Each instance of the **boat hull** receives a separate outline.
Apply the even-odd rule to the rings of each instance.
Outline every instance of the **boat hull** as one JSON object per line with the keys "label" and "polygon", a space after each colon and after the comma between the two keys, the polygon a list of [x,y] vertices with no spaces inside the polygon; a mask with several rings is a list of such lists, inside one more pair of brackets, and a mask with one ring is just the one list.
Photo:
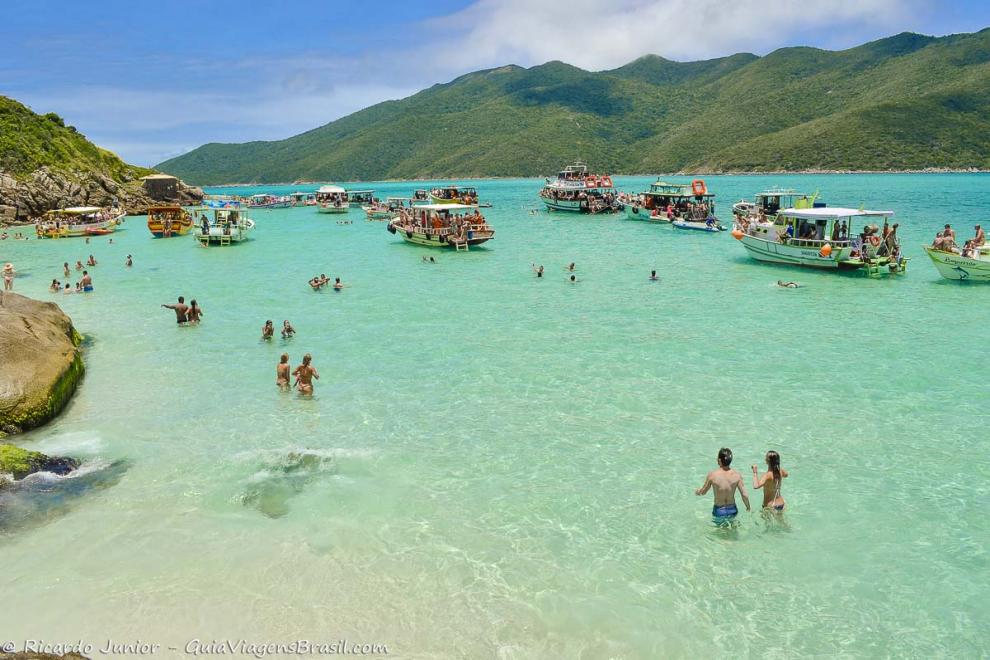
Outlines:
{"label": "boat hull", "polygon": [[659,224],[670,224],[671,220],[665,214],[657,213],[643,207],[632,205],[627,203],[625,206],[625,212],[626,218],[630,220],[649,222]]}
{"label": "boat hull", "polygon": [[706,222],[675,220],[672,223],[674,227],[680,229],[698,231],[713,233],[724,231],[725,228],[716,222],[712,224]]}
{"label": "boat hull", "polygon": [[166,232],[161,221],[148,221],[148,228],[154,238],[165,238],[177,236],[182,236],[188,234],[191,230],[193,225],[191,218],[187,217],[183,220],[174,222],[168,232]]}
{"label": "boat hull", "polygon": [[98,235],[106,235],[114,232],[124,215],[122,214],[101,222],[80,224],[62,224],[58,230],[51,228],[36,228],[36,233],[39,238],[51,238],[82,237]]}
{"label": "boat hull", "polygon": [[349,212],[349,206],[318,206],[318,213],[339,214],[343,214]]}
{"label": "boat hull", "polygon": [[[406,242],[426,247],[434,248],[455,249],[455,244],[444,239],[438,234],[428,234],[424,232],[407,230],[395,226],[395,233],[401,237]],[[480,231],[469,231],[466,242],[469,247],[480,245],[494,238],[494,230],[482,232]]]}
{"label": "boat hull", "polygon": [[932,261],[940,275],[944,278],[949,280],[971,282],[990,282],[990,261],[964,257],[951,253],[942,252],[928,247],[923,247],[926,253]]}
{"label": "boat hull", "polygon": [[771,241],[744,234],[739,240],[752,258],[764,262],[835,270],[840,268],[841,262],[848,258],[851,248],[835,248],[829,256],[822,256],[817,248],[809,247],[802,247]]}

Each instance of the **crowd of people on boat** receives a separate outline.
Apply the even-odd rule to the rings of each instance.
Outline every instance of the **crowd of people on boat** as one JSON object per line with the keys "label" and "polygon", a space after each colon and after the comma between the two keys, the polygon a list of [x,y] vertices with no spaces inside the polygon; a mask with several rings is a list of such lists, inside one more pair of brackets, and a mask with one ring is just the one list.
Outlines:
{"label": "crowd of people on boat", "polygon": [[432,190],[432,195],[438,199],[447,200],[457,200],[460,204],[471,205],[478,203],[478,193],[472,189],[442,188]]}
{"label": "crowd of people on boat", "polygon": [[956,242],[956,235],[950,224],[945,224],[943,230],[938,232],[931,246],[933,249],[944,252],[956,254],[968,258],[977,258],[981,250],[986,244],[985,232],[980,225],[975,225],[974,230],[975,234],[973,238],[966,240],[962,248],[959,248]]}
{"label": "crowd of people on boat", "polygon": [[459,240],[466,239],[468,231],[486,231],[490,230],[486,220],[477,208],[472,212],[459,213],[424,209],[415,207],[402,209],[397,218],[393,220],[393,225],[398,229],[446,236]]}

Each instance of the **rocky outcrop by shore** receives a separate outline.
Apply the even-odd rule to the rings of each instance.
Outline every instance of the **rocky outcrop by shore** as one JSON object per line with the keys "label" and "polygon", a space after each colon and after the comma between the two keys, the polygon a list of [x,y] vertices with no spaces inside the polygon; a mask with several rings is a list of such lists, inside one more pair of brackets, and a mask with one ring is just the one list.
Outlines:
{"label": "rocky outcrop by shore", "polygon": [[156,200],[149,195],[138,178],[119,182],[106,175],[89,173],[65,174],[43,166],[26,177],[18,178],[0,170],[0,223],[7,224],[26,223],[52,209],[76,206],[110,206],[115,200],[129,214],[144,214],[149,206],[164,201],[186,205],[199,203],[203,197],[202,190],[180,182],[174,199]]}
{"label": "rocky outcrop by shore", "polygon": [[81,338],[74,328],[70,318],[54,303],[40,302],[8,291],[0,294],[0,437],[17,433],[42,425],[56,416],[69,401],[84,373],[82,357],[78,347]]}
{"label": "rocky outcrop by shore", "polygon": [[71,458],[48,456],[40,452],[27,450],[7,443],[0,443],[0,487],[2,487],[3,475],[9,475],[16,481],[36,472],[49,472],[59,475],[65,475],[78,467],[80,462]]}

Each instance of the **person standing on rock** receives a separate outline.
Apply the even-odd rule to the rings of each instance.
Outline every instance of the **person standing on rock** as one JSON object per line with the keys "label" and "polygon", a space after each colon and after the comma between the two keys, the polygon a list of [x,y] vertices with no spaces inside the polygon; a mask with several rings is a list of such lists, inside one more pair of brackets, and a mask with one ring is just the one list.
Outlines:
{"label": "person standing on rock", "polygon": [[189,308],[184,302],[184,297],[179,295],[177,304],[164,304],[160,307],[175,310],[177,324],[184,325],[187,321],[187,313]]}
{"label": "person standing on rock", "polygon": [[82,288],[83,292],[90,292],[94,291],[91,276],[89,276],[88,271],[84,270],[83,275],[81,280]]}
{"label": "person standing on rock", "polygon": [[8,262],[4,267],[2,273],[5,291],[13,291],[13,281],[16,273],[12,264]]}

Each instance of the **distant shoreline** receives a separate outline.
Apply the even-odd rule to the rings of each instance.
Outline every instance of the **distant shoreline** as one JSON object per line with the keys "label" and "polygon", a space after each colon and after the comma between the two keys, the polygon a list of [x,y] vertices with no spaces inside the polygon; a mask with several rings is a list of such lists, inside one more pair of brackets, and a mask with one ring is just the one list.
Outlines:
{"label": "distant shoreline", "polygon": [[[923,169],[888,170],[828,170],[824,169],[757,171],[713,171],[615,174],[611,176],[632,177],[647,177],[734,176],[846,175],[875,174],[891,175],[914,174],[990,174],[990,169],[972,168],[927,168]],[[349,184],[354,183],[411,183],[435,181],[490,181],[546,178],[545,174],[537,176],[456,176],[401,179],[344,180],[324,181],[266,182],[207,184],[198,184],[200,188],[278,186],[303,186],[333,183]]]}

